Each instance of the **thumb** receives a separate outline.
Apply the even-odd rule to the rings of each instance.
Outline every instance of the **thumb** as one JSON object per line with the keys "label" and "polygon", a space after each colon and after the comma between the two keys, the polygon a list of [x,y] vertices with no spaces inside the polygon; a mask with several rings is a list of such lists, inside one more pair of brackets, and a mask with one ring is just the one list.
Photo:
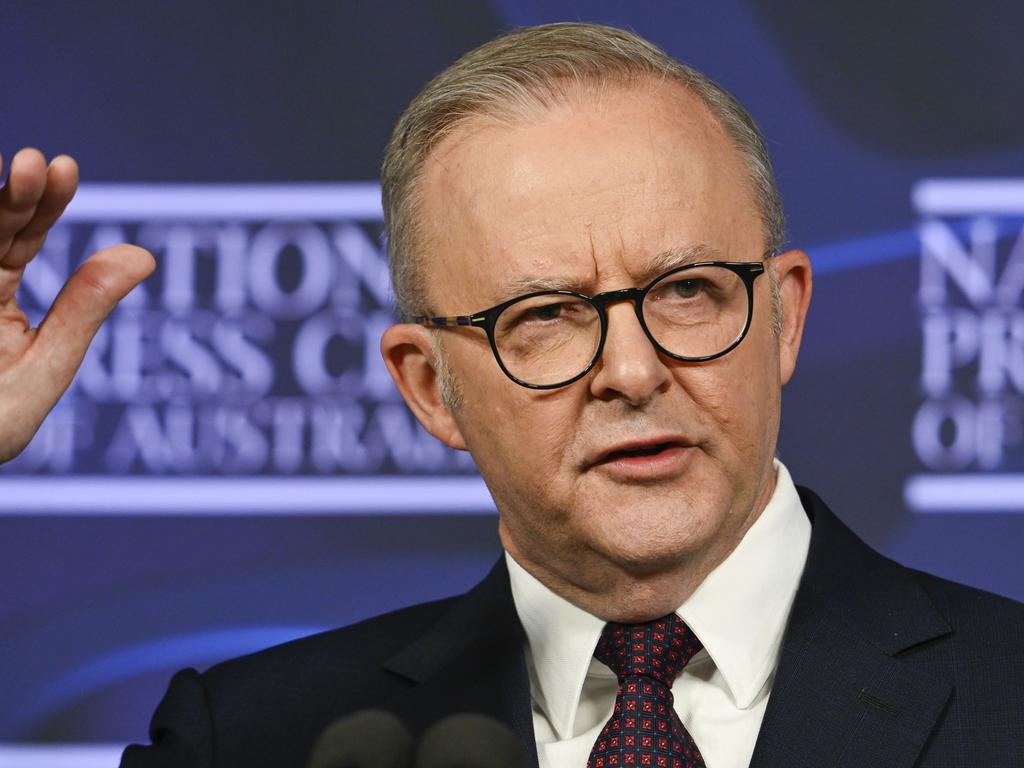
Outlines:
{"label": "thumb", "polygon": [[99,327],[121,299],[154,270],[156,261],[148,251],[136,246],[123,244],[101,250],[84,262],[66,282],[38,329],[32,351],[33,355],[40,355],[55,385],[62,391],[69,385]]}

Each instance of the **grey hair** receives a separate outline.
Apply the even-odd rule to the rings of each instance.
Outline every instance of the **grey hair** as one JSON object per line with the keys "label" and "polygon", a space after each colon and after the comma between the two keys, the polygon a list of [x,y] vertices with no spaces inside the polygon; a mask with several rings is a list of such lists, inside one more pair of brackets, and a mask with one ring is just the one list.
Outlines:
{"label": "grey hair", "polygon": [[780,337],[784,328],[783,305],[778,276],[774,268],[774,265],[769,259],[766,271],[768,275],[771,306],[771,329],[776,337]]}
{"label": "grey hair", "polygon": [[657,47],[632,32],[597,24],[559,23],[517,29],[472,50],[434,78],[416,96],[399,119],[388,144],[382,170],[382,188],[388,257],[397,311],[402,320],[431,313],[426,296],[425,282],[417,252],[422,224],[417,215],[420,182],[429,153],[443,139],[468,120],[480,116],[514,119],[566,100],[570,92],[586,86],[633,83],[644,79],[677,82],[690,91],[712,112],[745,159],[765,232],[766,250],[779,250],[784,242],[785,224],[780,195],[763,135],[746,109],[729,93],[701,73],[677,61]]}
{"label": "grey hair", "polygon": [[443,405],[450,411],[455,412],[461,407],[463,400],[463,394],[461,385],[451,369],[448,358],[441,329],[430,329],[430,334],[433,358],[433,365],[437,382],[437,389]]}

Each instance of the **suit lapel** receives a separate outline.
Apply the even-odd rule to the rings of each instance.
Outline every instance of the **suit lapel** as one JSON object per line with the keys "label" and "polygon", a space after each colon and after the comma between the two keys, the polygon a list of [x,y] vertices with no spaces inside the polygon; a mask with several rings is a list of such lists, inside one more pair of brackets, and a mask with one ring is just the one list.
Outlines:
{"label": "suit lapel", "polygon": [[524,655],[524,635],[515,610],[505,564],[502,558],[483,581],[463,597],[432,627],[384,664],[384,668],[418,684],[389,703],[389,708],[418,733],[446,716],[470,712],[488,715],[508,725],[522,744],[530,766],[536,768],[537,761],[528,675]]}
{"label": "suit lapel", "polygon": [[872,551],[839,522],[815,495],[800,488],[804,507],[812,517],[813,529],[808,560],[792,610],[766,713],[750,768],[802,766],[845,768],[908,768],[913,765],[949,699],[952,686],[904,665],[897,656],[911,647],[951,632],[909,572]]}

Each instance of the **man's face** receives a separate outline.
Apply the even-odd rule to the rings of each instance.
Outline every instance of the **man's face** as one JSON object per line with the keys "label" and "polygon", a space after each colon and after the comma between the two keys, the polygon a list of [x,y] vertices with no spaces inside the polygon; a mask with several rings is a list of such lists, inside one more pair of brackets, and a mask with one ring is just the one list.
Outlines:
{"label": "man's face", "polygon": [[[463,394],[454,415],[455,430],[443,439],[469,448],[500,509],[502,542],[519,563],[562,594],[595,595],[672,570],[715,566],[731,550],[772,494],[781,384],[793,367],[773,330],[769,277],[756,280],[753,319],[746,340],[724,357],[703,364],[681,363],[658,353],[646,337],[629,302],[612,304],[602,358],[585,378],[556,390],[529,390],[509,380],[496,365],[484,332],[469,327],[442,331],[450,366]],[[432,152],[425,167],[420,214],[431,309],[445,315],[468,314],[524,293],[523,284],[534,280],[590,294],[645,284],[666,268],[665,253],[699,250],[704,260],[761,261],[766,241],[742,157],[699,100],[674,85],[608,89],[513,123],[477,118],[459,128]],[[607,608],[608,613],[626,616],[628,609]]]}

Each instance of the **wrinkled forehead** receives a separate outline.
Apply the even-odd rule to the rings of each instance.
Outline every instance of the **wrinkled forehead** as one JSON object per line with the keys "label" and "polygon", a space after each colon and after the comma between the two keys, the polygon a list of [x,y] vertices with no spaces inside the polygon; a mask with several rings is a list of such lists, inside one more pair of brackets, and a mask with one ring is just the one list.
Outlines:
{"label": "wrinkled forehead", "polygon": [[696,255],[744,260],[760,258],[761,227],[743,158],[705,105],[679,85],[664,85],[629,89],[610,87],[547,107],[528,117],[476,116],[465,121],[433,149],[424,166],[420,189],[419,251],[427,296],[435,312],[474,311],[535,285],[556,285],[586,292],[607,288],[608,281],[637,284],[659,270]]}

